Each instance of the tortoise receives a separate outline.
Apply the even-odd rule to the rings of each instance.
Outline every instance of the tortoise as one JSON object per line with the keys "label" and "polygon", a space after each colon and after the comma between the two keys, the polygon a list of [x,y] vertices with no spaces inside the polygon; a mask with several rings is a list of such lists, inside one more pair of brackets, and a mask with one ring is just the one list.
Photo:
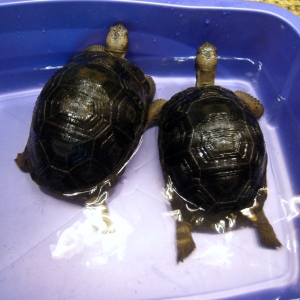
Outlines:
{"label": "tortoise", "polygon": [[38,184],[54,192],[67,196],[73,196],[84,200],[89,205],[100,203],[104,205],[108,189],[114,186],[124,171],[127,164],[141,143],[142,135],[145,129],[148,109],[155,92],[155,84],[151,77],[144,74],[142,70],[128,61],[124,58],[128,48],[128,30],[122,25],[111,26],[106,39],[106,47],[99,45],[93,45],[83,50],[68,61],[66,65],[52,76],[42,90],[35,104],[29,136],[24,152],[17,155],[16,164],[24,171],[29,172],[33,180]]}
{"label": "tortoise", "polygon": [[263,206],[267,196],[267,183],[266,179],[267,153],[264,138],[257,119],[263,115],[264,108],[260,101],[248,94],[240,91],[234,92],[220,86],[214,85],[217,61],[217,48],[207,41],[198,48],[196,59],[196,85],[176,94],[168,101],[161,99],[154,101],[149,111],[149,126],[157,122],[159,126],[158,142],[161,165],[166,185],[166,193],[176,217],[177,262],[183,261],[195,248],[191,230],[223,233],[239,226],[253,226],[256,230],[261,245],[273,249],[281,246],[272,228],[263,211]]}

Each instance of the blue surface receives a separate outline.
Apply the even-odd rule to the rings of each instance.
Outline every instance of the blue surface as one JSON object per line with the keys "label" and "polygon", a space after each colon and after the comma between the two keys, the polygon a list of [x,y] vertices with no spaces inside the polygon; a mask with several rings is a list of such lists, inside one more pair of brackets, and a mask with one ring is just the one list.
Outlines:
{"label": "blue surface", "polygon": [[[113,1],[54,1],[7,3],[2,2],[0,9],[0,96],[10,93],[39,88],[43,86],[57,67],[64,65],[74,54],[86,47],[104,40],[109,27],[121,22],[126,26],[129,32],[130,42],[129,52],[127,58],[138,65],[148,74],[161,77],[194,77],[194,50],[206,40],[216,45],[219,50],[218,78],[226,80],[233,78],[250,83],[263,102],[267,122],[277,129],[290,179],[293,195],[300,195],[300,101],[300,19],[289,12],[277,7],[260,3],[232,1],[167,1],[169,3]],[[272,290],[240,296],[233,299],[288,299],[300,297],[300,278],[298,284],[289,286],[284,289]],[[299,219],[294,219],[298,242],[300,229]]]}

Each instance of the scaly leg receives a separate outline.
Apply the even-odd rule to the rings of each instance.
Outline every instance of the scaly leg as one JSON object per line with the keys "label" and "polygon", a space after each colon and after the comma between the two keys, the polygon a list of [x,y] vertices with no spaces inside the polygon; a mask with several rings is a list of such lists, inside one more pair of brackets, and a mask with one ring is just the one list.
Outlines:
{"label": "scaly leg", "polygon": [[272,226],[271,225],[268,220],[263,211],[261,211],[255,215],[257,219],[253,224],[255,227],[257,231],[260,242],[262,245],[268,248],[275,249],[282,246],[278,239],[277,238]]}
{"label": "scaly leg", "polygon": [[162,107],[166,104],[167,101],[163,99],[157,99],[151,103],[149,108],[147,120],[147,128],[149,128],[149,127],[157,124],[161,116],[161,111]]}
{"label": "scaly leg", "polygon": [[[275,233],[272,227],[264,213],[262,207],[264,203],[267,196],[267,188],[261,188],[258,192],[252,207],[248,208],[242,210],[241,213],[251,221],[253,225],[256,229],[261,245],[268,248],[275,249],[278,247],[281,247],[281,244],[277,238]],[[264,179],[264,186],[266,182],[266,179]]]}
{"label": "scaly leg", "polygon": [[263,115],[264,111],[264,107],[259,100],[248,94],[244,92],[240,91],[236,91],[235,94],[241,101],[243,101],[246,106],[247,106],[257,119],[258,119]]}
{"label": "scaly leg", "polygon": [[152,77],[148,75],[145,75],[146,78],[150,86],[149,99],[150,97],[151,101],[153,100],[156,90],[156,86],[154,81]]}
{"label": "scaly leg", "polygon": [[191,227],[188,223],[179,221],[177,221],[176,224],[176,234],[177,254],[177,260],[178,264],[181,260],[182,263],[184,259],[190,255],[192,251],[196,248],[191,232]]}

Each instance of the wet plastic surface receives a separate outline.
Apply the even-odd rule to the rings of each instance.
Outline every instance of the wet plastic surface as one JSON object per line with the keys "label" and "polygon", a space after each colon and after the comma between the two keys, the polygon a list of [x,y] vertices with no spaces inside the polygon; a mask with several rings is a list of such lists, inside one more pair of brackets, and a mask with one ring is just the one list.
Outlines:
{"label": "wet plastic surface", "polygon": [[[299,205],[300,183],[298,173],[300,168],[299,103],[300,79],[300,19],[283,10],[266,4],[229,1],[201,2],[178,2],[171,4],[149,4],[134,2],[46,2],[0,5],[0,38],[2,42],[0,49],[0,133],[2,144],[0,151],[1,250],[0,255],[0,292],[7,299],[43,298],[48,299],[123,299],[202,298],[273,299],[277,297],[284,299],[296,298],[300,296],[299,259]],[[268,174],[268,198],[265,204],[265,212],[284,248],[276,251],[260,248],[253,229],[247,228],[220,235],[212,234],[193,234],[198,249],[183,263],[177,264],[174,243],[174,221],[170,215],[170,208],[163,195],[164,185],[158,158],[157,139],[157,128],[152,128],[145,133],[142,146],[129,164],[119,183],[110,193],[108,207],[116,228],[115,233],[104,235],[92,228],[104,226],[96,215],[91,215],[80,206],[56,197],[41,189],[31,179],[29,175],[21,172],[13,161],[17,153],[23,151],[28,136],[33,106],[41,88],[57,68],[65,64],[72,55],[90,44],[104,43],[107,28],[121,21],[129,30],[130,46],[127,58],[138,65],[156,81],[157,91],[155,98],[169,98],[175,93],[195,84],[194,57],[198,46],[207,39],[217,46],[219,58],[216,83],[233,90],[239,89],[258,97],[265,105],[265,113],[260,122],[266,141],[269,155]]]}

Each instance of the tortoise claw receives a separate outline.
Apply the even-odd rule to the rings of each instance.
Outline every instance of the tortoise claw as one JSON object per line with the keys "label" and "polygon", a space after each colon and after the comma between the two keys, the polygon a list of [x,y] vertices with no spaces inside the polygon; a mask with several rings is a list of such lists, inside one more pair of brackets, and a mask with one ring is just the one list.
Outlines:
{"label": "tortoise claw", "polygon": [[110,234],[114,233],[116,230],[115,226],[112,224],[108,226],[107,227],[104,231],[103,229],[102,233],[103,235]]}

